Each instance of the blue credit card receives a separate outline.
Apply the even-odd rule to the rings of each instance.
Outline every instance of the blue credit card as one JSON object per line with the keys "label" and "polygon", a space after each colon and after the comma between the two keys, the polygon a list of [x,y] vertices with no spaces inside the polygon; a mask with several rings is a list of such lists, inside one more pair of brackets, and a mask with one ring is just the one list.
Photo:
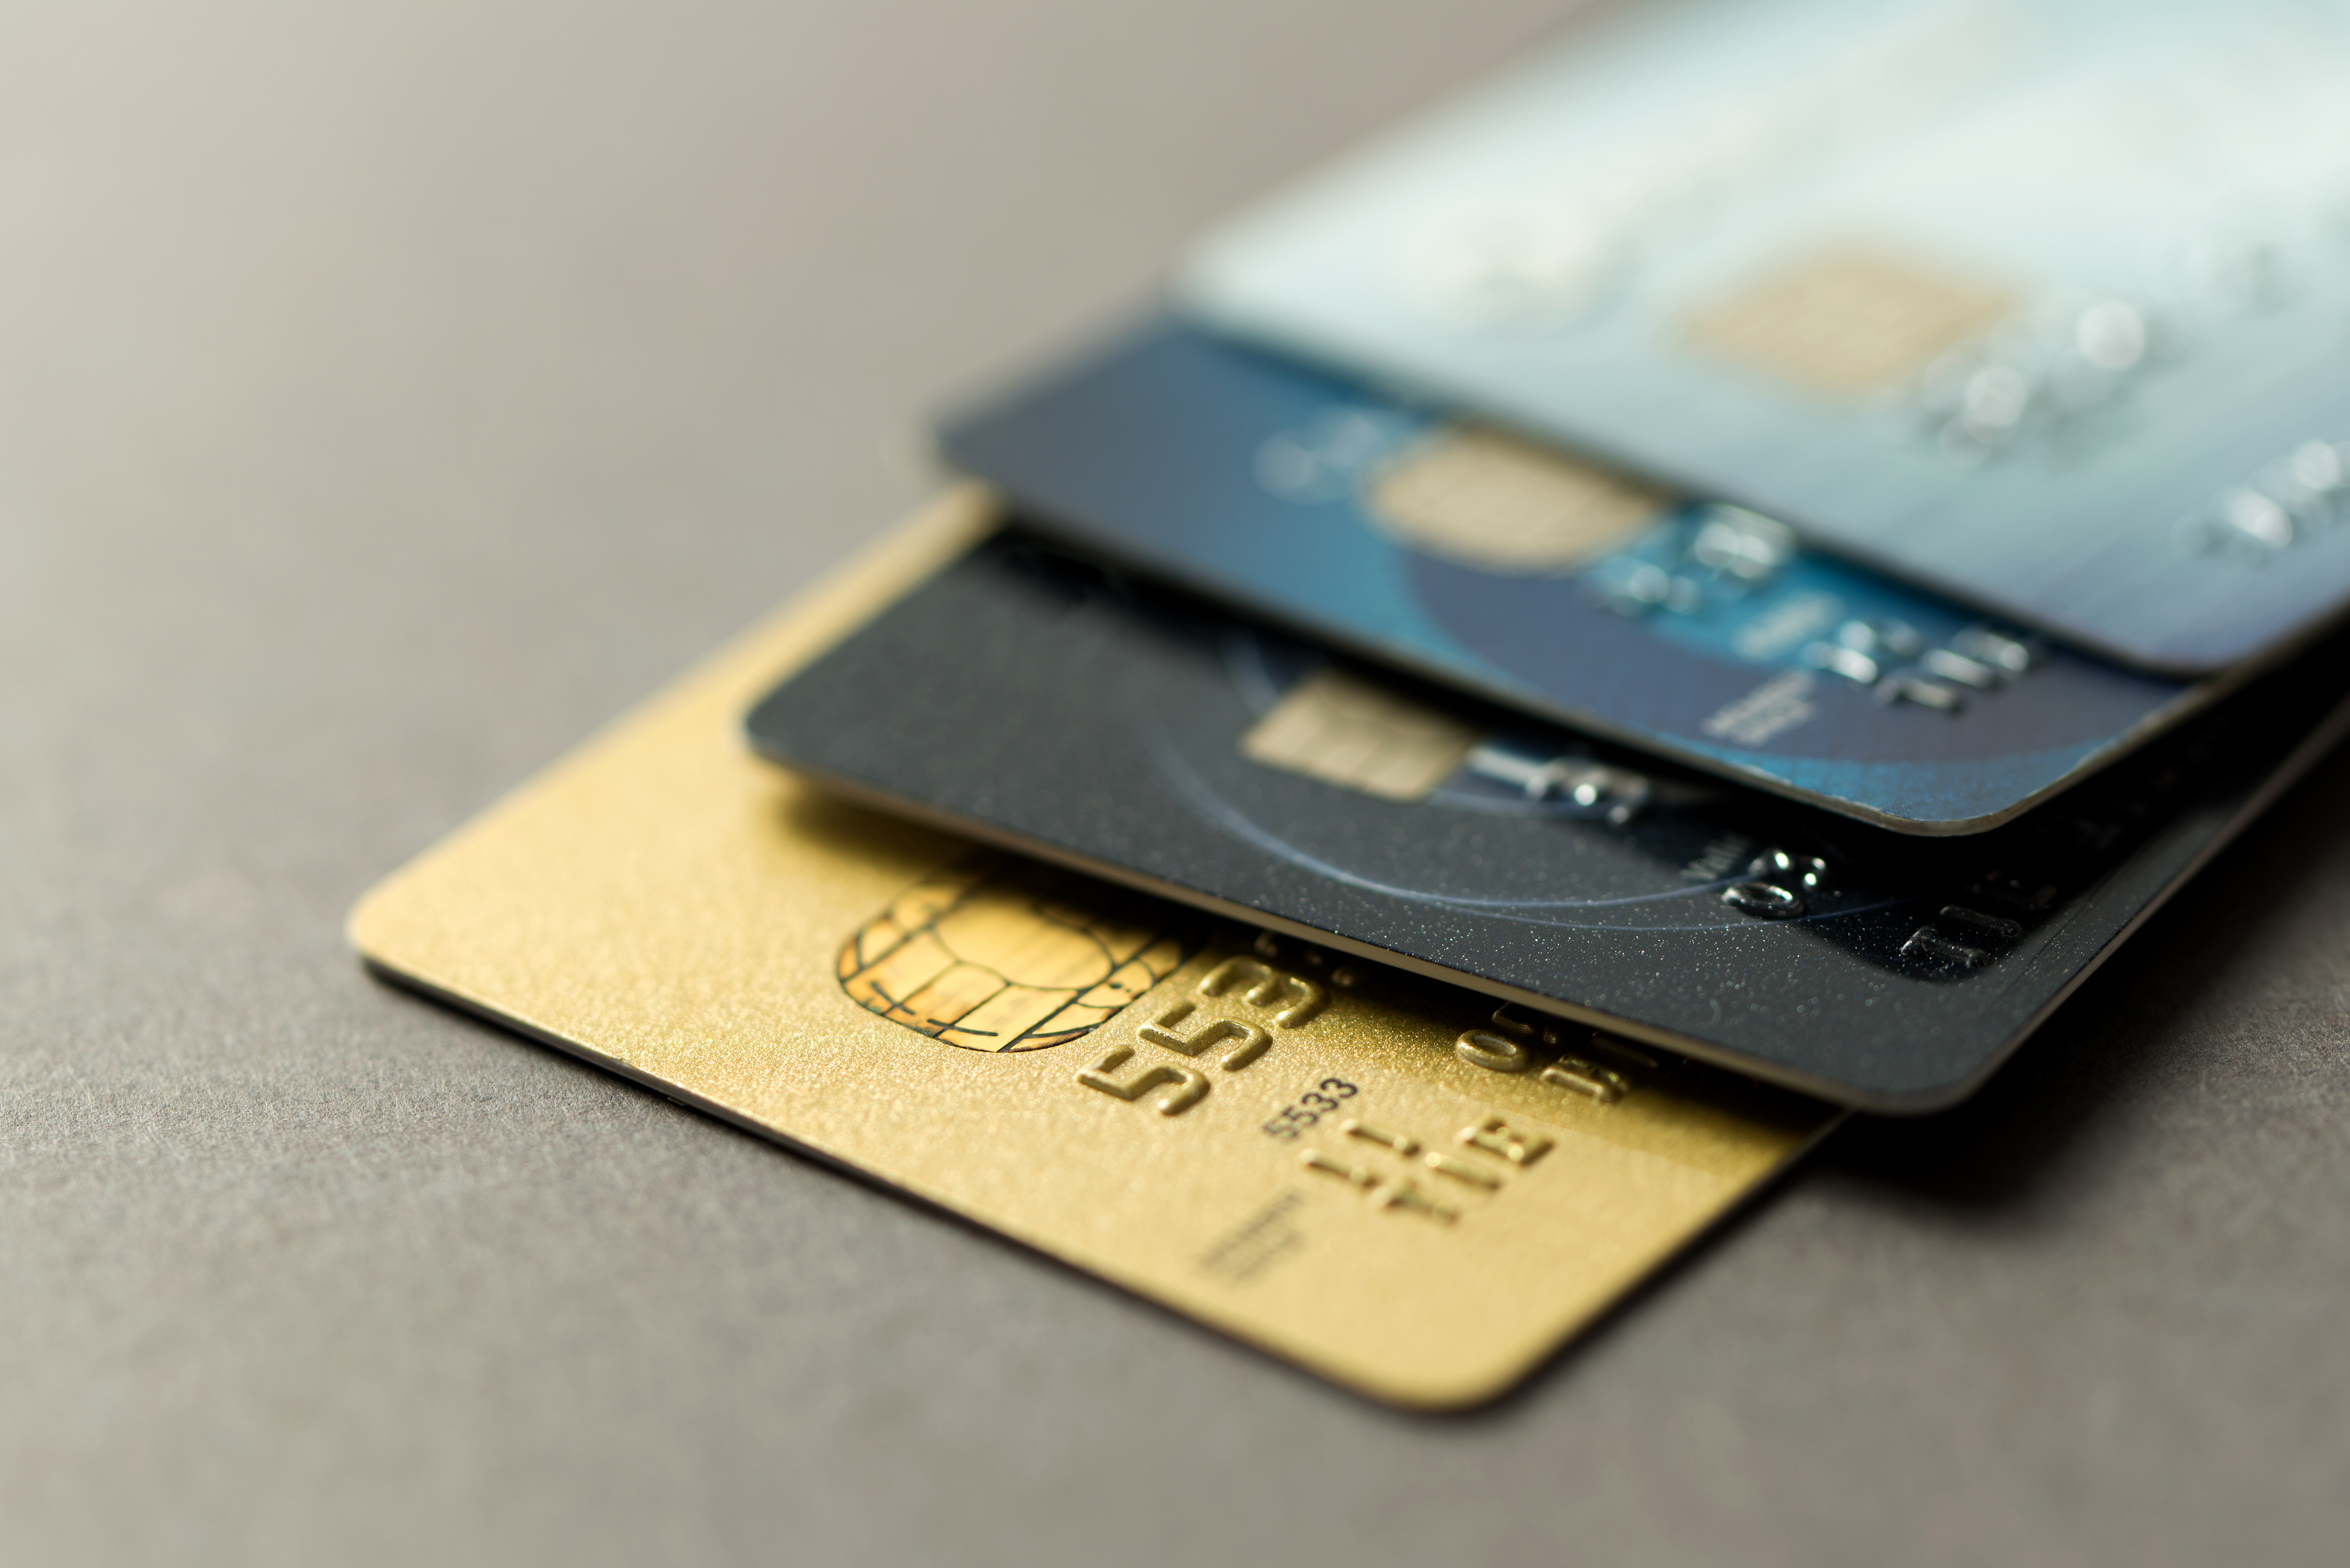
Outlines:
{"label": "blue credit card", "polygon": [[2144,667],[2196,675],[2283,649],[2350,603],[2350,30],[2343,0],[2247,0],[2222,7],[2172,0],[1673,0],[1607,17],[1493,85],[1228,223],[1192,256],[1180,288],[1191,308],[1222,328],[1403,384],[1685,487],[1770,512],[1838,551]]}
{"label": "blue credit card", "polygon": [[1398,665],[1581,728],[1900,832],[1948,836],[1992,828],[2125,753],[2214,695],[2215,686],[2152,676],[2093,659],[1797,545],[1784,526],[1744,509],[1663,496],[1524,441],[1448,421],[1373,391],[1177,326],[1159,325],[948,423],[941,438],[950,462],[1006,491],[1028,518],[1096,551]]}

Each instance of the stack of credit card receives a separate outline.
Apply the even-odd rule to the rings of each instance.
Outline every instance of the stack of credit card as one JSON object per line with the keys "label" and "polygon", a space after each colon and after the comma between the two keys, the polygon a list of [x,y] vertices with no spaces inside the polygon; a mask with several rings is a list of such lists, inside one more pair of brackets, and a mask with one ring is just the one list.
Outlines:
{"label": "stack of credit card", "polygon": [[1163,306],[947,418],[939,446],[965,483],[881,548],[377,889],[353,916],[353,940],[377,971],[939,1204],[1383,1399],[1446,1407],[1498,1394],[1855,1110],[1928,1114],[1971,1094],[2159,905],[2350,727],[2350,4],[2145,5],[1674,0],[1610,14],[1509,77],[1209,235]]}

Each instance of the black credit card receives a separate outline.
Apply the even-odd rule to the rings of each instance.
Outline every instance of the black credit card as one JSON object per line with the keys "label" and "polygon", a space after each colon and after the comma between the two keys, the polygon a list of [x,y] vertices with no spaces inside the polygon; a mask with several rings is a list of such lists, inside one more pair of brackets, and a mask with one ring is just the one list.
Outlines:
{"label": "black credit card", "polygon": [[2019,822],[1963,839],[1924,839],[1869,827],[1334,659],[1322,649],[1012,532],[977,547],[769,694],[747,719],[758,752],[861,798],[1196,905],[1861,1106],[1920,1112],[1964,1098],[2126,934],[2350,724],[2350,644],[2337,639]]}

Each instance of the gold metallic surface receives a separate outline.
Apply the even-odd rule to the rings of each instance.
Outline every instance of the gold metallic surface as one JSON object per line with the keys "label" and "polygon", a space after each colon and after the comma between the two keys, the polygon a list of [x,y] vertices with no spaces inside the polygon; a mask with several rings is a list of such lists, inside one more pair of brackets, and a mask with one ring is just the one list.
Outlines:
{"label": "gold metallic surface", "polygon": [[1704,1068],[1634,1053],[1455,991],[1246,931],[1072,878],[1037,878],[948,836],[832,801],[749,754],[740,737],[741,714],[766,688],[985,531],[985,497],[963,491],[811,597],[757,628],[372,890],[351,916],[352,941],[379,970],[764,1133],[849,1165],[1376,1397],[1417,1406],[1460,1406],[1499,1393],[1825,1129],[1833,1109]]}

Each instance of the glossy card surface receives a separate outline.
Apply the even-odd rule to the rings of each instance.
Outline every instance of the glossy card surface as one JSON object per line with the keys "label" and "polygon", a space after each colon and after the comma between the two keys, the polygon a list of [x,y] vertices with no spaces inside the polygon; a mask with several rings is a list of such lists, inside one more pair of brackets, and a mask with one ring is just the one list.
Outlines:
{"label": "glossy card surface", "polygon": [[1222,327],[1461,403],[1699,493],[1757,507],[1855,556],[2147,668],[2206,673],[2276,649],[2332,618],[2350,592],[2350,8],[2337,0],[2063,0],[2030,5],[1997,0],[1679,0],[1610,12],[1530,65],[1233,222],[1196,254],[1181,286],[1192,309]]}
{"label": "glossy card surface", "polygon": [[1025,514],[1092,549],[1396,664],[1672,758],[1905,833],[1979,833],[2067,786],[2196,708],[2213,690],[2094,660],[1796,545],[1784,526],[1744,510],[1669,498],[1524,441],[1444,421],[1349,383],[1176,326],[1159,326],[949,423],[941,436],[949,461],[1003,489]]}
{"label": "glossy card surface", "polygon": [[747,720],[758,749],[839,789],[1149,889],[1858,1106],[1927,1110],[1960,1099],[2159,901],[2335,736],[2348,656],[2339,644],[2228,701],[2009,828],[1956,840],[1901,836],[1699,776],[1353,670],[1201,603],[1126,582],[1042,544],[1006,535],[947,568],[766,698]]}
{"label": "glossy card surface", "polygon": [[[969,541],[971,507],[960,505],[728,649],[381,885],[353,913],[352,940],[377,971],[747,1127],[887,1183],[1384,1400],[1448,1407],[1494,1396],[1749,1194],[1835,1120],[1833,1107],[1654,1052],[1544,1028],[1483,998],[1362,964],[838,803],[753,756],[741,742],[741,713],[768,685]],[[972,1322],[971,1354],[988,1355],[988,1324]]]}

